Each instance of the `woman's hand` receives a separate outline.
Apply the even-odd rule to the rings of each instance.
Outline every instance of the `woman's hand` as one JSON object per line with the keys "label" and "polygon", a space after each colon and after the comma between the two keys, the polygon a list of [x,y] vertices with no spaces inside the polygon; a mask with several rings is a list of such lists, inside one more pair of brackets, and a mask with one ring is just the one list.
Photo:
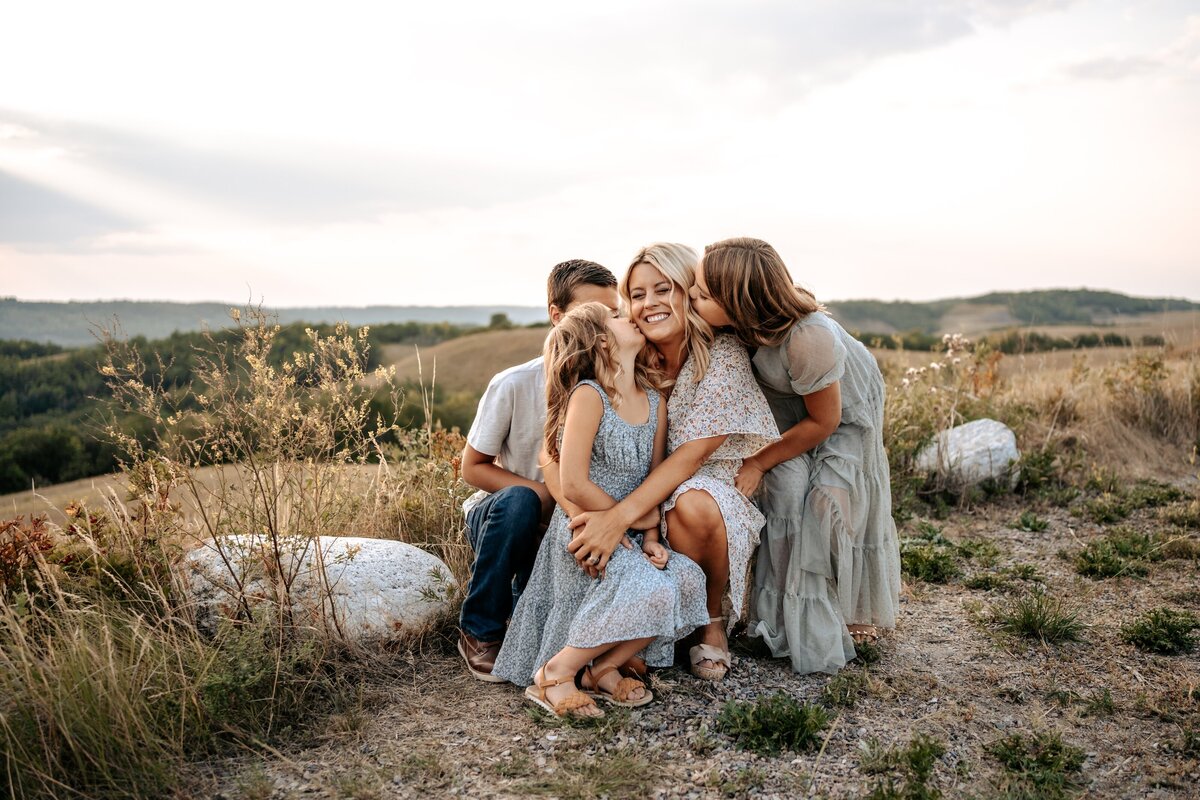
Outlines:
{"label": "woman's hand", "polygon": [[647,540],[643,542],[642,550],[648,560],[658,569],[665,569],[670,556],[670,551],[661,542],[655,541]]}
{"label": "woman's hand", "polygon": [[764,472],[752,459],[745,459],[735,476],[734,485],[738,492],[748,498],[752,497],[759,490]]}
{"label": "woman's hand", "polygon": [[621,518],[620,506],[603,511],[583,512],[570,519],[570,528],[574,532],[573,537],[567,548],[580,566],[591,574],[590,566],[602,574],[612,554],[621,542],[629,528],[628,521]]}

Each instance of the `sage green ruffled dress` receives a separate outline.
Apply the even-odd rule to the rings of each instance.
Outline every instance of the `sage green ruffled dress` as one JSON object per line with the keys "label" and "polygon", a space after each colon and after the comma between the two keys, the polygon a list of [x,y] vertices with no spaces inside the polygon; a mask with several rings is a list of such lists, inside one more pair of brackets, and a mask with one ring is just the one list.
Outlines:
{"label": "sage green ruffled dress", "polygon": [[772,468],[765,476],[759,503],[767,520],[757,556],[749,633],[763,638],[775,656],[789,656],[796,673],[836,672],[856,655],[846,623],[894,628],[899,600],[900,568],[897,533],[891,514],[889,467],[882,440],[884,384],[878,365],[871,353],[824,312],[813,312],[797,323],[782,346],[759,348],[751,362],[781,432],[808,416],[803,397],[840,381],[842,420],[834,434],[810,451]]}

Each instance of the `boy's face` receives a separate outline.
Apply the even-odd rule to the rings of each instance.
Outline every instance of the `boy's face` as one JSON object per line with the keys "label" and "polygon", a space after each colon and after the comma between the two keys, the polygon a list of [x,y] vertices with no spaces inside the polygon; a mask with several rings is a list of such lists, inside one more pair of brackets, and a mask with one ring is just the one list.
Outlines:
{"label": "boy's face", "polygon": [[549,309],[551,324],[555,326],[564,314],[579,305],[589,302],[598,302],[602,303],[614,311],[618,311],[619,299],[616,287],[604,287],[592,284],[582,284],[576,288],[572,294],[571,302],[563,310],[552,304]]}

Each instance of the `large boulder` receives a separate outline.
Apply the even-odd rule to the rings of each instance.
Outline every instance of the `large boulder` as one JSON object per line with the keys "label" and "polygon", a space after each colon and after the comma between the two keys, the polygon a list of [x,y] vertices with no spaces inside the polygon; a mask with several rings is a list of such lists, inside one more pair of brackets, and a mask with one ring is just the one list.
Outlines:
{"label": "large boulder", "polygon": [[1015,486],[1019,474],[1015,464],[1020,458],[1015,435],[1009,427],[995,420],[979,419],[941,432],[917,455],[916,464],[917,470],[942,478],[950,488],[961,491],[988,481]]}
{"label": "large boulder", "polygon": [[196,607],[197,625],[213,631],[220,619],[237,617],[243,596],[251,608],[278,604],[284,594],[280,575],[294,575],[290,590],[292,608],[298,623],[311,626],[353,643],[388,640],[423,630],[443,619],[450,609],[455,582],[449,569],[438,557],[403,542],[353,537],[323,537],[289,540],[280,548],[279,569],[266,536],[237,535],[206,543],[185,555],[187,577]]}

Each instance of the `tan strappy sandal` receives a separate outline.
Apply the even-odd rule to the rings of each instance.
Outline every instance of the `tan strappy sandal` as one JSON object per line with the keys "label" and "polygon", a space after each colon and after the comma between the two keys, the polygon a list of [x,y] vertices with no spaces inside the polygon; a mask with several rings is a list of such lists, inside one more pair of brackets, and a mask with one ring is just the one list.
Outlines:
{"label": "tan strappy sandal", "polygon": [[881,639],[881,632],[877,626],[870,624],[852,624],[847,626],[848,631],[855,644],[875,644]]}
{"label": "tan strappy sandal", "polygon": [[[574,674],[558,679],[546,679],[545,668],[543,664],[534,675],[534,685],[527,687],[524,693],[528,699],[558,717],[572,716],[578,718],[597,718],[605,716],[593,698],[587,694],[578,690],[556,703],[552,703],[547,696],[546,690],[565,683],[574,682]],[[580,714],[576,712],[589,706],[598,710],[599,714]]]}
{"label": "tan strappy sandal", "polygon": [[[583,692],[596,699],[602,699],[614,705],[627,708],[635,708],[643,706],[653,701],[654,697],[648,686],[641,680],[635,677],[622,677],[612,692],[608,692],[601,687],[599,681],[610,672],[618,669],[617,665],[610,664],[593,671],[590,665],[584,668],[581,683]],[[630,695],[636,688],[643,688],[644,694],[641,698],[631,699]]]}
{"label": "tan strappy sandal", "polygon": [[[727,647],[723,649],[707,644],[702,643],[689,648],[690,672],[701,679],[717,682],[725,678],[731,665],[731,654]],[[724,622],[726,616],[710,617],[709,623]],[[712,667],[701,666],[702,661],[714,662],[718,666]]]}

